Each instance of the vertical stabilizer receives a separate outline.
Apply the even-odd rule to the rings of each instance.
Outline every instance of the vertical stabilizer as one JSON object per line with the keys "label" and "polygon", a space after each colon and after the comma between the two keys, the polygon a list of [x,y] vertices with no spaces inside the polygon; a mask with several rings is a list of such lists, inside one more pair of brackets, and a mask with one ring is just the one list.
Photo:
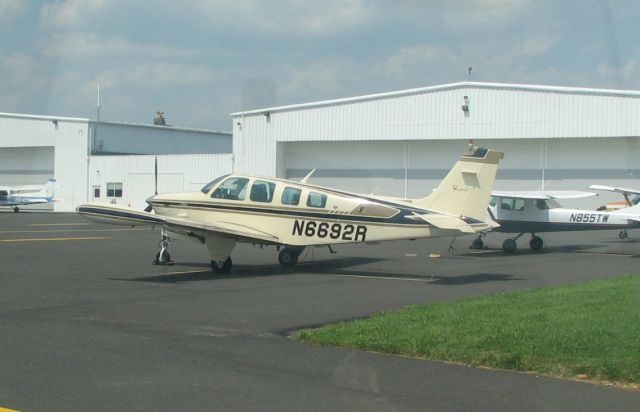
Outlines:
{"label": "vertical stabilizer", "polygon": [[434,192],[425,198],[418,199],[413,202],[416,206],[449,215],[472,218],[481,221],[486,220],[486,213],[499,162],[503,157],[503,153],[469,145],[469,147],[442,181]]}

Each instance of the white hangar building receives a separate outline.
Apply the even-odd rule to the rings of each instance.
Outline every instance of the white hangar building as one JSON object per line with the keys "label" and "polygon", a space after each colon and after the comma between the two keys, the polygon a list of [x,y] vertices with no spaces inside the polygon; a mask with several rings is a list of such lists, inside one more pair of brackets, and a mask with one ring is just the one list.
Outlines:
{"label": "white hangar building", "polygon": [[145,207],[145,199],[154,193],[156,160],[158,173],[158,192],[197,190],[213,178],[232,171],[232,133],[178,127],[94,121],[87,119],[0,113],[0,185],[43,184],[50,178],[56,179],[53,211],[72,211],[79,205],[88,201],[104,201],[141,208]]}
{"label": "white hangar building", "polygon": [[[299,179],[316,168],[310,182],[360,192],[413,197],[425,195],[433,189],[472,139],[476,144],[504,151],[506,156],[500,166],[495,188],[506,190],[535,190],[543,187],[549,190],[575,189],[587,191],[590,184],[602,184],[640,188],[640,92],[634,91],[469,82],[456,83],[388,93],[233,113],[233,136],[234,172]],[[613,194],[603,193],[599,198],[584,199],[574,206],[594,207],[610,199],[620,200]]]}

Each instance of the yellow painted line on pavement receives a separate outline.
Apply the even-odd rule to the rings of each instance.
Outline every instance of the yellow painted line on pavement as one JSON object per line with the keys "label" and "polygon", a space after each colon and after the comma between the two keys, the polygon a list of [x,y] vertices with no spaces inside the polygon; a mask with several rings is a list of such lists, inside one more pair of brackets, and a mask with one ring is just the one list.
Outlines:
{"label": "yellow painted line on pavement", "polygon": [[41,223],[37,224],[27,224],[27,226],[82,226],[91,225],[91,223]]}
{"label": "yellow painted line on pavement", "polygon": [[332,276],[343,277],[361,278],[368,279],[374,279],[379,280],[377,279],[387,280],[408,281],[421,282],[425,282],[429,279],[408,278],[400,277],[365,275],[357,275],[339,274],[335,274]]}
{"label": "yellow painted line on pavement", "polygon": [[0,242],[20,242],[41,241],[56,241],[79,240],[99,240],[112,239],[112,237],[70,237],[66,238],[35,238],[13,239],[0,239]]}
{"label": "yellow painted line on pavement", "polygon": [[14,230],[0,231],[0,233],[43,233],[66,232],[109,232],[132,231],[147,231],[150,229],[140,228],[125,228],[123,229],[64,229],[42,230]]}
{"label": "yellow painted line on pavement", "polygon": [[0,412],[19,412],[19,411],[3,407],[0,406]]}

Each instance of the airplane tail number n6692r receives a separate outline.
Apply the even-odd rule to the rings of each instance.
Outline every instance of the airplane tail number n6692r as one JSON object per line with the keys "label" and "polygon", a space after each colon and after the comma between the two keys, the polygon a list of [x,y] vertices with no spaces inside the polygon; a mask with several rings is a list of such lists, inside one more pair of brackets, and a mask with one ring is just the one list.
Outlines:
{"label": "airplane tail number n6692r", "polygon": [[205,245],[210,255],[212,270],[216,273],[227,273],[232,265],[230,254],[238,242],[277,246],[279,262],[285,267],[294,266],[305,247],[316,245],[454,236],[485,231],[495,223],[486,221],[486,212],[499,161],[504,153],[470,146],[435,190],[424,198],[410,199],[357,194],[299,182],[268,177],[225,175],[210,182],[198,192],[161,194],[150,197],[147,201],[152,213],[109,204],[83,204],[76,210],[88,219],[136,226],[145,225],[161,228],[162,236],[161,250],[156,254],[155,264],[166,264],[171,262],[167,247],[171,240],[177,238],[195,239]]}

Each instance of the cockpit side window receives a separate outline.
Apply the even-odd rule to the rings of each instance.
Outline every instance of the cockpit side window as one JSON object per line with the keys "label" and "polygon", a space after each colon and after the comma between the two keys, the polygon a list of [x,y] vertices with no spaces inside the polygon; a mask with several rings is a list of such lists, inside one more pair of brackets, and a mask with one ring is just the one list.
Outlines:
{"label": "cockpit side window", "polygon": [[307,199],[307,206],[312,207],[320,208],[324,208],[326,205],[327,199],[327,195],[320,193],[314,192],[310,192]]}
{"label": "cockpit side window", "polygon": [[282,194],[281,203],[287,205],[298,205],[299,203],[302,190],[297,188],[289,187],[285,187]]}
{"label": "cockpit side window", "polygon": [[536,199],[535,201],[535,205],[538,210],[548,210],[549,208],[545,200],[543,199]]}
{"label": "cockpit side window", "polygon": [[8,197],[8,191],[6,190],[0,190],[0,197],[1,197],[5,198]]}
{"label": "cockpit side window", "polygon": [[215,179],[204,186],[201,190],[202,193],[207,194],[208,194],[211,189],[219,182],[225,178],[229,176],[229,174],[226,174]]}
{"label": "cockpit side window", "polygon": [[216,188],[213,192],[211,196],[213,198],[225,199],[234,200],[244,200],[246,196],[246,190],[249,179],[245,178],[233,177],[226,180]]}
{"label": "cockpit side window", "polygon": [[275,183],[260,180],[256,180],[251,187],[250,198],[251,201],[269,203],[273,200],[273,196],[275,188]]}
{"label": "cockpit side window", "polygon": [[491,196],[490,198],[489,205],[493,207],[495,207],[497,202],[495,196]]}

